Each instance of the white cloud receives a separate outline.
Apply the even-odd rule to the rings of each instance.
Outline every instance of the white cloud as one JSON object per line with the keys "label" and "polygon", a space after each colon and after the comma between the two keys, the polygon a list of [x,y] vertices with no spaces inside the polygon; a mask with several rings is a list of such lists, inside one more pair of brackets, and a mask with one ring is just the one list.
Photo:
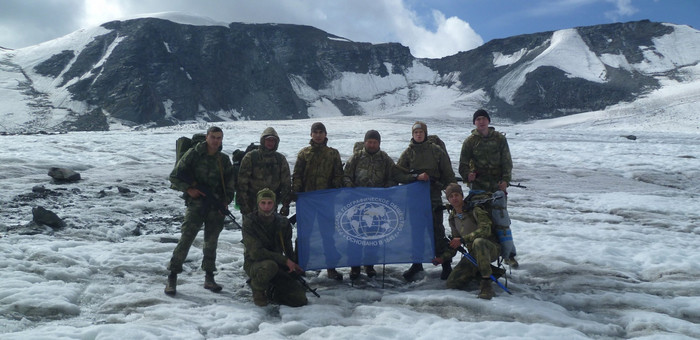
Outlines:
{"label": "white cloud", "polygon": [[[24,47],[59,37],[79,29],[127,17],[134,17],[145,13],[178,12],[207,17],[221,22],[284,23],[310,25],[331,33],[356,41],[376,43],[398,42],[409,47],[416,57],[441,57],[477,47],[484,42],[468,23],[456,17],[446,18],[443,13],[434,10],[432,26],[436,31],[430,30],[419,20],[419,16],[402,0],[364,0],[342,1],[310,0],[277,0],[231,1],[201,0],[196,2],[187,0],[71,0],[74,4],[70,10],[64,8],[60,17],[48,10],[23,14],[34,17],[30,28],[18,24],[1,26],[0,44],[13,36],[21,36],[23,43],[15,38],[11,47]],[[31,36],[32,26],[52,29],[54,36]],[[9,0],[14,7],[28,7],[23,1]],[[53,8],[60,7],[60,0],[51,0]],[[9,7],[8,3],[0,3],[0,12]]]}
{"label": "white cloud", "polygon": [[615,21],[621,20],[620,18],[634,15],[636,13],[639,11],[637,8],[632,5],[631,0],[606,0],[609,2],[614,3],[616,7],[615,10],[605,12],[605,16],[609,19]]}

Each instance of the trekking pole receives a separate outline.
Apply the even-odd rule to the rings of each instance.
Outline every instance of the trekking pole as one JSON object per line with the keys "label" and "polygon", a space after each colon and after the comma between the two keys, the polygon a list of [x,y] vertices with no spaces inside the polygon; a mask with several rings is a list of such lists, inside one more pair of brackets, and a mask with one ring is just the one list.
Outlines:
{"label": "trekking pole", "polygon": [[[472,255],[467,252],[465,248],[460,246],[460,247],[456,249],[466,258],[473,264],[478,268],[478,265],[476,260]],[[512,296],[512,292],[511,292],[503,285],[492,275],[490,275],[490,279],[493,281],[501,288],[506,292]]]}
{"label": "trekking pole", "polygon": [[509,182],[508,186],[511,187],[523,188],[527,188],[527,187],[520,184],[521,183],[515,184],[510,184]]}

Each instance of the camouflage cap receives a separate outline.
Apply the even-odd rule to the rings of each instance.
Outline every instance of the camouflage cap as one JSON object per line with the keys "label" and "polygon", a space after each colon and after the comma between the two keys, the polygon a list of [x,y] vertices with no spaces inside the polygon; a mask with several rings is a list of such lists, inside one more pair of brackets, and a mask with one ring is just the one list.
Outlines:
{"label": "camouflage cap", "polygon": [[266,199],[270,199],[274,202],[276,202],[276,196],[274,192],[270,189],[269,188],[265,188],[260,190],[257,194],[257,203],[259,204],[261,200]]}
{"label": "camouflage cap", "polygon": [[326,128],[324,124],[320,122],[316,122],[311,125],[311,130],[312,134],[314,131],[321,131],[327,133],[327,132]]}
{"label": "camouflage cap", "polygon": [[368,130],[365,135],[364,140],[365,141],[367,141],[369,139],[374,139],[378,141],[379,142],[381,142],[381,137],[379,132],[375,130]]}

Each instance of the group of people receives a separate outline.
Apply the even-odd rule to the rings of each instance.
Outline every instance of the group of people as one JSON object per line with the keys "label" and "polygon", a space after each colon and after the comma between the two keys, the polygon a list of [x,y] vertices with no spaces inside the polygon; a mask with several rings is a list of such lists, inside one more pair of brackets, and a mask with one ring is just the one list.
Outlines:
{"label": "group of people", "polygon": [[[204,194],[196,185],[205,185],[218,201],[228,206],[235,197],[243,217],[242,240],[244,247],[244,271],[248,275],[254,303],[263,307],[271,301],[292,306],[307,304],[304,288],[294,275],[303,275],[303,269],[298,265],[292,237],[292,226],[287,218],[290,206],[297,193],[344,187],[387,187],[419,181],[429,181],[435,249],[433,264],[442,266],[441,279],[446,280],[449,288],[464,289],[471,279],[482,277],[479,298],[490,299],[494,295],[489,279],[494,271],[490,264],[501,256],[500,242],[493,232],[491,218],[485,208],[466,204],[446,150],[429,137],[426,123],[418,121],[411,126],[412,139],[396,163],[381,148],[381,134],[375,130],[366,131],[363,143],[343,165],[339,151],[329,146],[326,127],[320,121],[312,124],[309,145],[300,150],[292,173],[284,155],[276,151],[281,140],[274,128],[266,127],[260,138],[260,147],[243,156],[237,176],[227,155],[221,152],[223,132],[218,126],[207,129],[206,140],[187,151],[177,163],[170,176],[171,188],[182,192],[187,208],[181,230],[182,234],[168,265],[169,274],[165,294],[176,295],[177,278],[190,247],[198,232],[204,224],[204,239],[202,268],[205,272],[204,288],[217,292],[223,289],[214,279],[217,241],[224,224],[224,215],[205,205]],[[511,179],[512,163],[506,137],[491,127],[489,114],[484,110],[478,110],[472,115],[475,128],[462,145],[458,172],[473,191],[486,196],[499,190],[505,193]],[[464,259],[453,269],[451,261],[458,249],[464,245],[477,260],[478,267]],[[451,238],[447,238],[443,222],[443,191],[449,203]],[[414,263],[402,275],[408,282],[424,269],[422,263]],[[325,270],[330,279],[343,280],[343,275],[333,267]],[[350,280],[361,276],[362,267],[351,267]],[[363,267],[368,278],[378,274],[372,265]],[[512,267],[517,266],[514,249],[506,257]],[[189,174],[193,181],[183,180],[183,173]]]}

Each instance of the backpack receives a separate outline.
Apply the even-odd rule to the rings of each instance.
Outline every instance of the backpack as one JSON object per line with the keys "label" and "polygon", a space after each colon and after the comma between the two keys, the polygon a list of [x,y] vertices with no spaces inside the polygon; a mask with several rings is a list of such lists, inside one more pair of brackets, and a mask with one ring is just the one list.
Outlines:
{"label": "backpack", "polygon": [[177,139],[176,144],[176,156],[175,167],[179,161],[186,152],[197,144],[206,140],[206,134],[200,133],[196,133],[190,138],[184,136]]}
{"label": "backpack", "polygon": [[247,153],[258,148],[258,146],[254,143],[250,143],[245,150],[237,149],[233,151],[231,159],[233,168],[233,174],[237,182],[240,167],[242,160]]}
{"label": "backpack", "polygon": [[505,259],[515,256],[516,252],[513,239],[512,232],[510,228],[511,222],[506,205],[506,197],[504,192],[499,190],[494,193],[483,202],[478,202],[471,201],[472,192],[466,197],[464,201],[467,206],[476,204],[481,205],[490,215],[492,223],[492,234],[498,239],[501,246],[501,252],[500,256]]}
{"label": "backpack", "polygon": [[426,138],[427,141],[440,147],[447,155],[448,159],[451,165],[451,161],[449,155],[447,151],[445,143],[436,135],[428,135]]}

